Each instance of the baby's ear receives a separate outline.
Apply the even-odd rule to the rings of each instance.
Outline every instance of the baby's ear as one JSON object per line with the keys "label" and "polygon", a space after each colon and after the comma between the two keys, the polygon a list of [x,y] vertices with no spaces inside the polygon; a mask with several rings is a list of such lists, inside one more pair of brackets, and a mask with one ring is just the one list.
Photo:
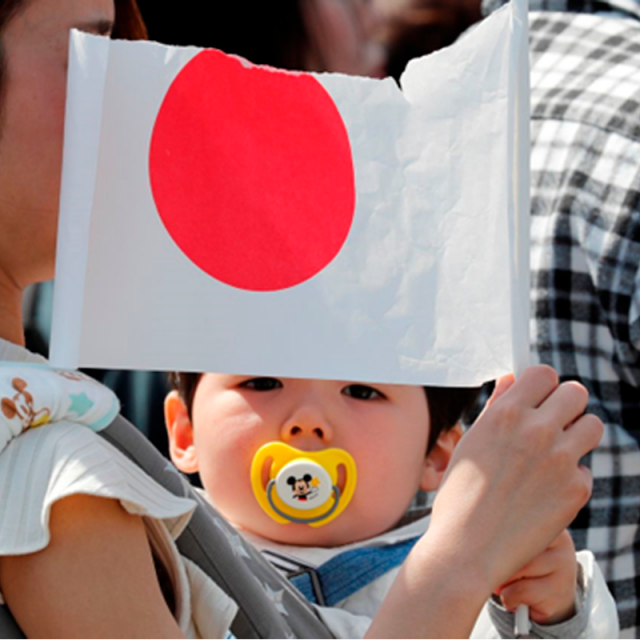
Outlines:
{"label": "baby's ear", "polygon": [[433,447],[425,459],[420,489],[427,492],[434,491],[438,489],[448,466],[455,448],[463,434],[462,426],[458,423],[456,426],[441,433]]}
{"label": "baby's ear", "polygon": [[171,460],[180,471],[190,474],[198,471],[198,464],[194,440],[193,428],[186,405],[177,391],[171,391],[165,399],[164,405],[165,425],[167,429],[169,441],[169,449]]}

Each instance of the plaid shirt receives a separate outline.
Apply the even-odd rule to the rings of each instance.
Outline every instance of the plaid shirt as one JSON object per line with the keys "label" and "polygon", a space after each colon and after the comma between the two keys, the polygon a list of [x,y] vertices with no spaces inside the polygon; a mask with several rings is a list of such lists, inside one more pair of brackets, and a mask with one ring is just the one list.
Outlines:
{"label": "plaid shirt", "polygon": [[[531,226],[532,309],[531,334],[535,359],[553,366],[565,380],[580,380],[591,393],[590,409],[605,422],[606,432],[600,445],[587,461],[594,476],[593,498],[571,527],[577,547],[588,547],[595,553],[618,605],[623,636],[635,638],[640,630],[640,452],[638,444],[640,437],[640,0],[612,0],[608,2],[550,1],[530,0],[532,145],[531,162],[532,217]],[[503,4],[495,0],[485,3],[485,9]]]}

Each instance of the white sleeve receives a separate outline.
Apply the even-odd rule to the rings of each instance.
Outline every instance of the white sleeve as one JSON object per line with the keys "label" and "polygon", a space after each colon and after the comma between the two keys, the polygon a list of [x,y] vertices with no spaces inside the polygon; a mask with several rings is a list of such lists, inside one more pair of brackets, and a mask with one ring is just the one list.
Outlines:
{"label": "white sleeve", "polygon": [[585,595],[584,606],[589,612],[589,619],[583,638],[618,638],[620,630],[616,604],[607,586],[603,575],[591,551],[581,551],[576,555],[582,567],[585,584]]}
{"label": "white sleeve", "polygon": [[130,513],[149,517],[163,522],[174,539],[179,535],[188,521],[195,506],[193,501],[175,496],[154,481],[110,444],[85,427],[71,423],[58,423],[45,428],[31,429],[12,441],[0,455],[0,555],[21,555],[36,552],[46,547],[50,541],[49,518],[51,507],[56,501],[72,495],[82,494],[119,500],[123,507]]}

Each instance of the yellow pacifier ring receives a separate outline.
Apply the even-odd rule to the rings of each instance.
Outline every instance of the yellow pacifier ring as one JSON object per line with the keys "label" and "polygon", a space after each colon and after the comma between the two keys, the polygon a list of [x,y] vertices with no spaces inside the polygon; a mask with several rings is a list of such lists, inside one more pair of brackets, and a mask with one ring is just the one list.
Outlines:
{"label": "yellow pacifier ring", "polygon": [[[305,524],[316,527],[325,525],[340,515],[352,499],[357,479],[355,461],[346,451],[336,448],[316,452],[302,451],[281,442],[272,442],[261,447],[254,457],[251,470],[252,488],[260,506],[274,520],[283,524],[292,523]],[[340,466],[344,467],[344,486],[340,490],[338,478]],[[264,476],[268,471],[268,480],[265,487]]]}

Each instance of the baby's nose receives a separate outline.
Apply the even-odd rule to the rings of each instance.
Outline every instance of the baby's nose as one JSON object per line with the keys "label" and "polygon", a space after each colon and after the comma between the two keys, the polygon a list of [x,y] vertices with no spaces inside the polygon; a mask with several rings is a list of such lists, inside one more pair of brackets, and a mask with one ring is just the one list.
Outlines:
{"label": "baby's nose", "polygon": [[332,437],[332,431],[328,424],[318,420],[305,420],[298,417],[287,422],[282,429],[281,437],[283,441],[299,448],[310,450],[317,450],[326,446],[330,441]]}

